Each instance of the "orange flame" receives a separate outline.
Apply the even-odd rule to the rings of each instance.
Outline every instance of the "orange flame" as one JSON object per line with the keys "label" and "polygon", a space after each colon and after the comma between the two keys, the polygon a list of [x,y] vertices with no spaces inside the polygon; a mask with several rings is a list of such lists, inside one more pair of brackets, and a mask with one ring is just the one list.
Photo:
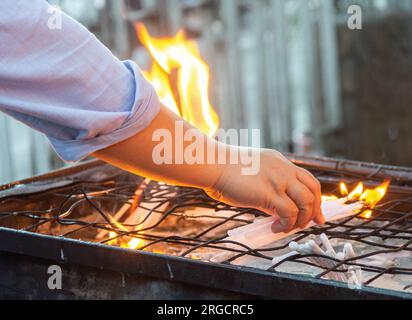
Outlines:
{"label": "orange flame", "polygon": [[389,180],[385,180],[384,183],[374,189],[368,189],[364,191],[360,198],[361,201],[364,201],[366,205],[373,209],[382,199],[385,195],[387,192],[390,182]]}
{"label": "orange flame", "polygon": [[[389,180],[385,180],[382,184],[377,187],[373,189],[365,189],[363,183],[359,183],[357,187],[347,196],[348,200],[352,201],[357,200],[363,201],[364,203],[369,209],[364,211],[361,216],[362,217],[367,219],[371,218],[373,213],[372,209],[375,208],[378,203],[383,199],[387,192],[390,182]],[[340,186],[341,191],[347,189],[346,185],[342,182]]]}
{"label": "orange flame", "polygon": [[[149,72],[145,72],[145,76],[155,89],[159,97],[161,103],[209,136],[213,136],[216,132],[219,126],[219,119],[209,100],[208,94],[210,75],[209,68],[200,55],[197,44],[193,41],[187,39],[183,31],[179,31],[174,37],[166,38],[155,38],[151,37],[146,28],[141,22],[135,25],[137,35],[141,42],[149,52],[154,61],[152,68]],[[176,75],[176,83],[172,82],[173,75]],[[172,90],[174,84],[176,87],[177,94]]]}
{"label": "orange flame", "polygon": [[364,186],[362,182],[360,182],[356,188],[347,196],[348,200],[359,200],[362,195],[364,191]]}
{"label": "orange flame", "polygon": [[[137,238],[133,238],[126,243],[120,243],[120,246],[124,248],[134,249],[138,249],[139,247],[143,245],[143,241]],[[108,216],[110,221],[119,229],[126,232],[130,231],[124,226],[109,215]],[[118,238],[116,239],[110,240],[107,245],[116,245],[119,243]],[[113,238],[117,236],[117,233],[111,230],[109,234],[110,238]]]}
{"label": "orange flame", "polygon": [[341,182],[340,185],[340,191],[342,195],[343,196],[347,196],[349,193],[347,187],[345,183]]}

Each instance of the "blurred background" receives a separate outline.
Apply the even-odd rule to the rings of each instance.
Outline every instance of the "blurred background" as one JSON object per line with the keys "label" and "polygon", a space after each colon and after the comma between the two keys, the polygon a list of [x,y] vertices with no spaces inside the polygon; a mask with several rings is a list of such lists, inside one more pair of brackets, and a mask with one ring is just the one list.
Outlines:
{"label": "blurred background", "polygon": [[[318,155],[407,166],[412,163],[412,0],[174,0],[54,0],[49,1],[82,23],[121,59],[134,59],[144,69],[150,68],[150,57],[137,39],[133,25],[137,21],[144,22],[153,36],[172,36],[180,29],[184,29],[189,37],[198,42],[202,56],[211,68],[210,99],[219,115],[222,128],[261,129],[262,146],[301,154]],[[56,157],[43,136],[5,116],[0,114],[0,184],[24,178],[66,165]],[[350,30],[346,24],[349,18],[348,7],[353,4],[361,5],[363,30]]]}

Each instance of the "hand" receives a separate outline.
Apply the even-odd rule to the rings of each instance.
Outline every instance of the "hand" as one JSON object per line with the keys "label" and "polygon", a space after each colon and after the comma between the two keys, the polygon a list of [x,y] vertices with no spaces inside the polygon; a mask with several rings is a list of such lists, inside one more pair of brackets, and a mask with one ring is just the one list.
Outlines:
{"label": "hand", "polygon": [[260,158],[260,171],[255,175],[247,176],[242,174],[242,165],[226,165],[220,177],[214,186],[206,189],[207,194],[216,200],[238,207],[257,209],[270,215],[278,215],[280,220],[271,227],[275,233],[287,232],[299,227],[304,227],[313,220],[321,225],[326,222],[321,211],[321,190],[320,183],[308,171],[296,166],[278,152],[274,150],[263,149],[258,151]]}

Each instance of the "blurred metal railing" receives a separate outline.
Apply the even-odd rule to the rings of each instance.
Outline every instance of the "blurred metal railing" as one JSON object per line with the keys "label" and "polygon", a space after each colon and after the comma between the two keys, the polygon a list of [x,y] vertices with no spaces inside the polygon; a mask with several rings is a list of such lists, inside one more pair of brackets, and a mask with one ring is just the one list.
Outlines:
{"label": "blurred metal railing", "polygon": [[1,150],[0,155],[0,182],[5,183],[18,179],[26,178],[35,174],[39,174],[49,171],[53,166],[53,158],[50,146],[44,136],[28,128],[7,116],[0,114],[0,146]]}

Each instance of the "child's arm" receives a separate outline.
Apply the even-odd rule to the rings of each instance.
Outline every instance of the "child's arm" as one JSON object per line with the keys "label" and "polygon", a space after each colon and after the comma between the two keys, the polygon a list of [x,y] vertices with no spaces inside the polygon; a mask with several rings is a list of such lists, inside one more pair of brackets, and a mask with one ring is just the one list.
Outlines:
{"label": "child's arm", "polygon": [[[65,14],[53,11],[51,6],[44,0],[21,1],[0,0],[0,110],[46,135],[59,155],[65,160],[77,161],[94,152],[96,156],[124,169],[150,177],[178,184],[204,188],[213,197],[233,205],[256,208],[271,214],[280,214],[283,224],[278,228],[289,229],[296,225],[300,226],[313,219],[321,223],[319,184],[308,172],[294,166],[277,152],[269,150],[260,150],[260,170],[256,176],[241,176],[241,165],[155,165],[152,159],[152,151],[155,145],[151,137],[157,128],[169,128],[173,133],[176,117],[164,108],[159,112],[159,102],[153,88],[142,76],[136,64],[131,61],[120,61],[85,28]],[[207,138],[215,148],[227,153],[232,147],[217,143]],[[56,14],[61,16],[61,27],[50,24]]]}
{"label": "child's arm", "polygon": [[[274,227],[275,231],[283,231],[304,226],[312,220],[319,223],[323,223],[324,219],[320,209],[321,199],[319,182],[307,171],[294,165],[279,153],[273,150],[254,150],[260,158],[260,169],[256,175],[242,175],[242,164],[155,164],[152,154],[153,150],[160,142],[153,141],[153,133],[160,129],[166,129],[171,133],[174,145],[176,140],[175,121],[183,121],[163,106],[160,113],[146,129],[129,139],[95,153],[94,156],[128,171],[158,180],[180,185],[197,187],[205,189],[208,194],[214,198],[229,204],[241,207],[255,208],[269,214],[279,214],[281,223]],[[222,152],[226,154],[226,163],[228,163],[230,149],[237,147],[222,144],[203,135],[204,141],[203,147],[205,156],[207,151],[207,141],[215,150],[215,154]],[[184,122],[184,131],[195,130],[188,124]],[[184,142],[185,147],[192,142]],[[247,150],[239,148],[241,153]],[[182,141],[184,137],[176,137]],[[202,135],[198,130],[198,135]]]}

